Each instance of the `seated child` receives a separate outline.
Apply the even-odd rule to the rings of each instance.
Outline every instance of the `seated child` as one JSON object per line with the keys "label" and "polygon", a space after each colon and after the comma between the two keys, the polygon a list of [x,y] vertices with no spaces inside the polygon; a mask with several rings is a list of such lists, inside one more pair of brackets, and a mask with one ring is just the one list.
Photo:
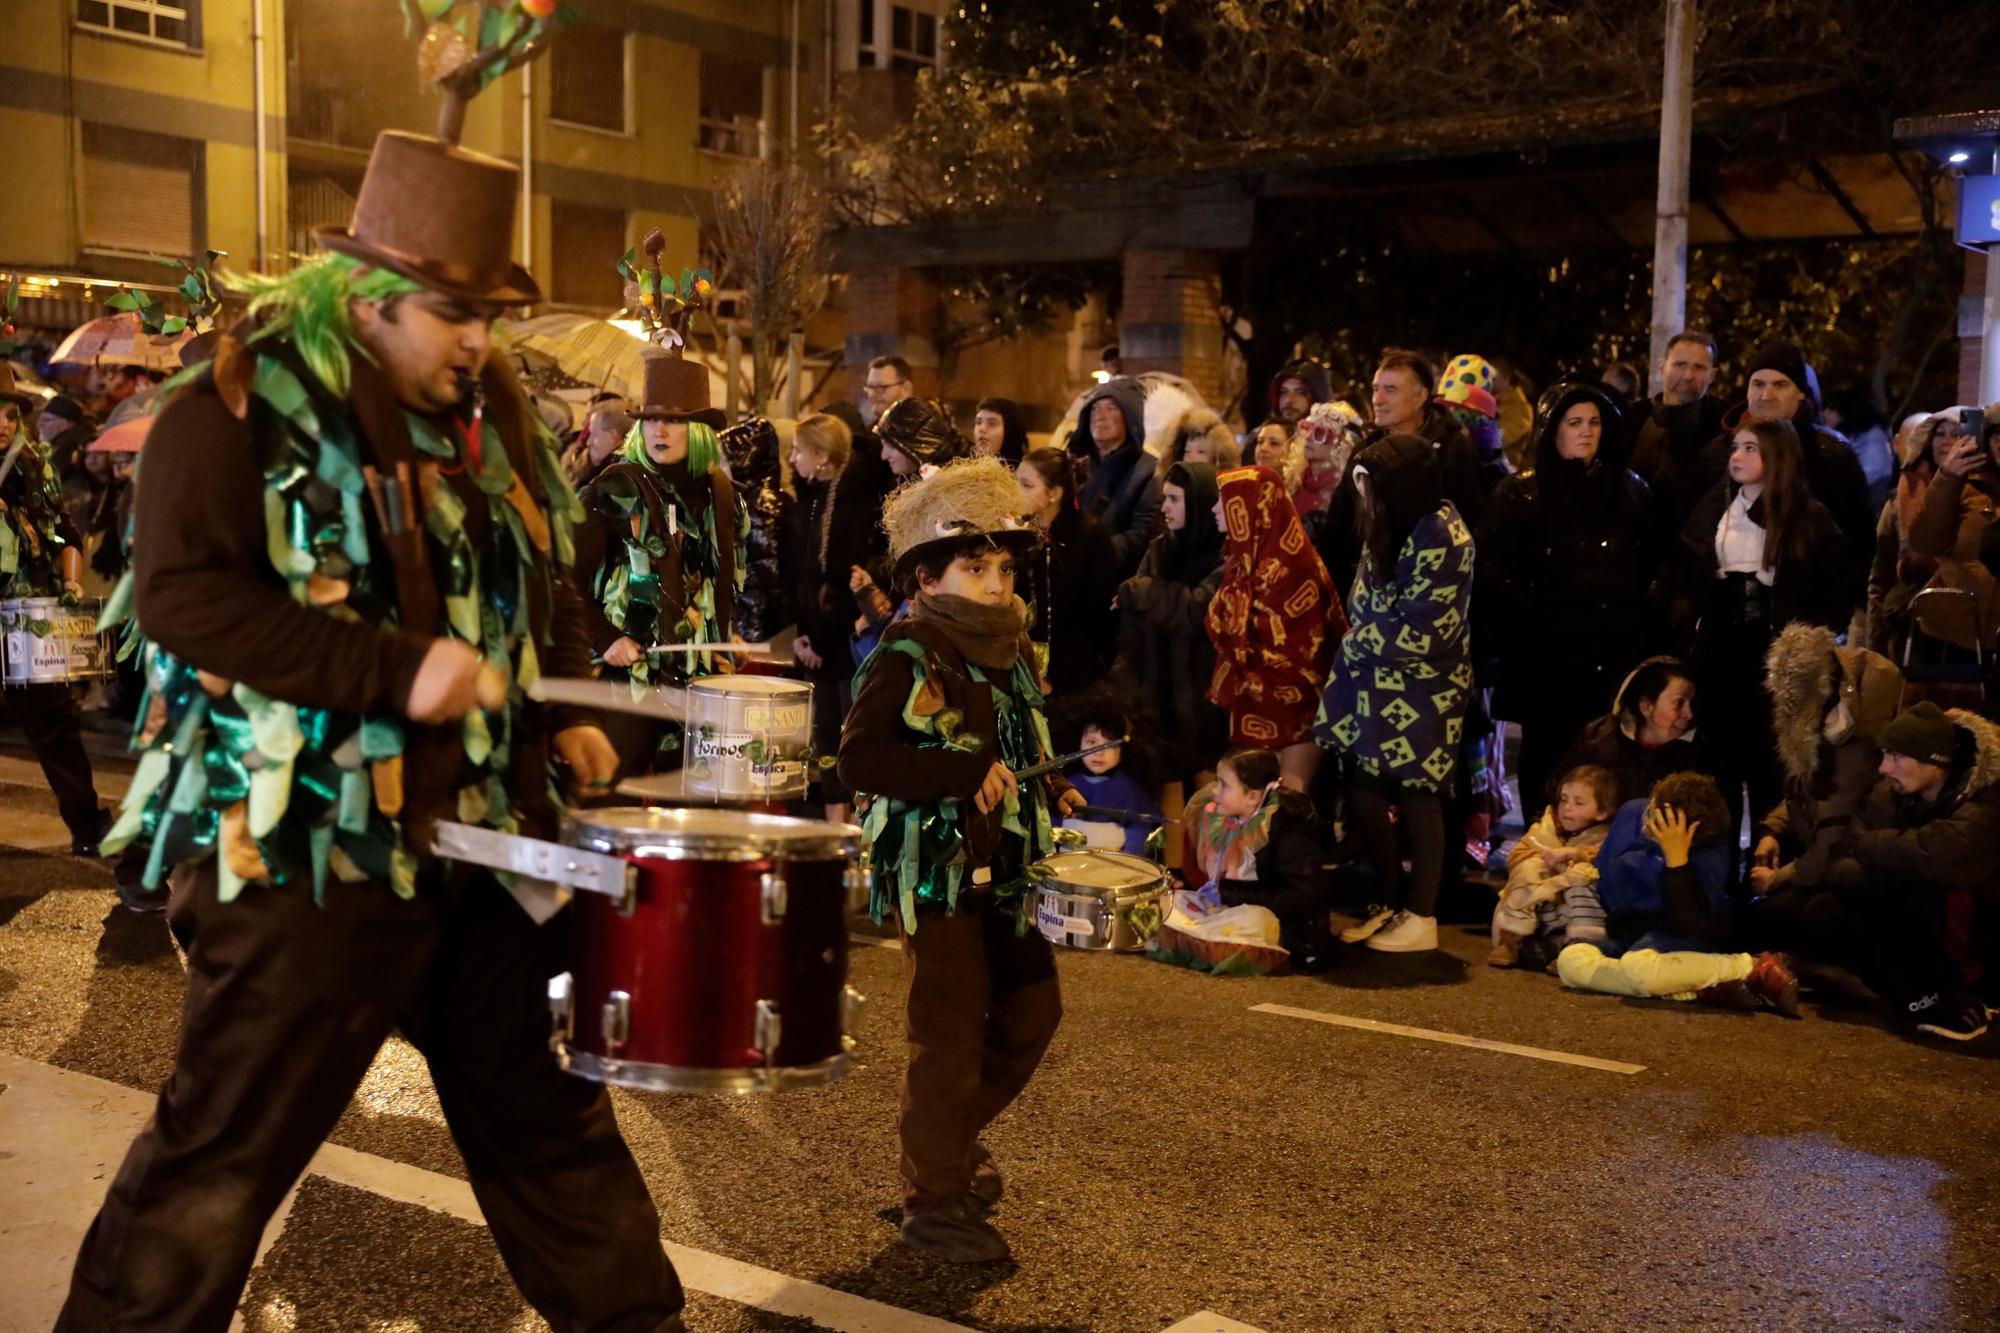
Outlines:
{"label": "seated child", "polygon": [[1557,972],[1566,986],[1612,994],[1702,1001],[1734,1008],[1769,1007],[1795,1015],[1798,985],[1780,954],[1725,953],[1732,927],[1728,886],[1733,820],[1712,778],[1685,771],[1660,779],[1647,800],[1627,802],[1619,811],[1598,855],[1598,895],[1606,915],[1607,940],[1569,944],[1557,958]]}
{"label": "seated child", "polygon": [[[1326,885],[1323,877],[1321,826],[1308,798],[1281,785],[1278,755],[1267,749],[1236,749],[1225,755],[1217,765],[1215,782],[1190,801],[1183,820],[1192,847],[1181,871],[1194,890],[1174,893],[1172,910],[1154,952],[1185,953],[1213,962],[1206,944],[1226,940],[1279,946],[1297,970],[1315,970],[1331,956]],[[1270,970],[1257,965],[1243,970]]]}
{"label": "seated child", "polygon": [[1565,943],[1604,939],[1604,914],[1595,888],[1598,876],[1595,858],[1609,831],[1611,815],[1617,810],[1617,777],[1604,767],[1585,765],[1574,768],[1561,779],[1556,800],[1509,853],[1507,881],[1493,915],[1490,966],[1513,967],[1519,959],[1522,944],[1534,935],[1560,936]]}
{"label": "seated child", "polygon": [[[1146,787],[1126,768],[1124,746],[1115,745],[1085,756],[1072,765],[1066,776],[1088,806],[1150,816],[1154,819],[1113,820],[1104,816],[1064,816],[1059,825],[1084,832],[1089,846],[1122,851],[1136,855],[1143,855],[1146,838],[1161,816],[1160,807]],[[1087,719],[1077,748],[1089,748],[1130,735],[1126,719],[1112,712],[1101,712]]]}

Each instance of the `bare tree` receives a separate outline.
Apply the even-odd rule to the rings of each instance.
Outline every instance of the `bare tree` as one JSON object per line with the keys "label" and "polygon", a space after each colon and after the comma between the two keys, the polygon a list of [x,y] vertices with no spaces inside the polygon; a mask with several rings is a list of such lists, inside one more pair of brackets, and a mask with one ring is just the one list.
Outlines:
{"label": "bare tree", "polygon": [[753,369],[752,402],[760,411],[771,395],[782,343],[826,301],[829,211],[820,185],[798,166],[760,163],[741,168],[721,189],[716,199],[716,236],[721,286],[741,286],[747,294]]}

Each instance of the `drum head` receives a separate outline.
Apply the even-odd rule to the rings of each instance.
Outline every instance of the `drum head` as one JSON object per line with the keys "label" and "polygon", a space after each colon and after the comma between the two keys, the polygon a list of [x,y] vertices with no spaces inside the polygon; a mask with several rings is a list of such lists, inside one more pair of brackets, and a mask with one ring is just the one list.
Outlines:
{"label": "drum head", "polygon": [[707,694],[749,696],[789,696],[810,694],[810,685],[780,676],[738,675],[700,677],[691,681],[687,688],[692,692]]}
{"label": "drum head", "polygon": [[861,832],[855,826],[729,809],[693,807],[603,808],[572,814],[565,822],[565,841],[576,846],[613,855],[692,860],[749,860],[771,858],[785,860],[847,859],[859,854]]}
{"label": "drum head", "polygon": [[1094,849],[1056,854],[1037,862],[1035,868],[1038,875],[1056,883],[1098,890],[1126,891],[1149,888],[1159,883],[1163,875],[1161,868],[1149,860],[1126,853]]}

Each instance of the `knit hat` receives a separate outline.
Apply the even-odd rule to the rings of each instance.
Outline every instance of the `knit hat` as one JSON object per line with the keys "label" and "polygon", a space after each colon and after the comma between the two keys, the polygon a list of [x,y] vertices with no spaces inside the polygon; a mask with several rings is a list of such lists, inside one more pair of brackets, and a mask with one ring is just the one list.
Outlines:
{"label": "knit hat", "polygon": [[[985,537],[994,545],[1020,551],[1033,547],[1040,535],[1022,520],[1023,498],[1017,480],[998,458],[982,457],[950,460],[927,475],[902,484],[884,502],[883,521],[898,582],[906,578],[925,554],[972,538]],[[902,400],[892,408],[921,400]]]}
{"label": "knit hat", "polygon": [[1487,418],[1498,418],[1498,405],[1494,390],[1495,375],[1492,366],[1484,358],[1474,354],[1460,354],[1450,362],[1440,380],[1434,397],[1441,402],[1470,409]]}
{"label": "knit hat", "polygon": [[1957,744],[1956,729],[1946,715],[1933,703],[1926,701],[1917,704],[1891,721],[1881,730],[1880,745],[1882,750],[1939,767],[1948,767],[1954,756]]}
{"label": "knit hat", "polygon": [[1804,350],[1796,343],[1780,340],[1767,343],[1757,348],[1745,364],[1745,382],[1759,370],[1774,370],[1786,376],[1802,392],[1816,397],[1817,379],[1810,371]]}
{"label": "knit hat", "polygon": [[894,448],[923,466],[940,465],[962,458],[969,453],[969,447],[939,403],[919,398],[909,398],[893,403],[881,414],[875,425],[875,433],[885,447]]}

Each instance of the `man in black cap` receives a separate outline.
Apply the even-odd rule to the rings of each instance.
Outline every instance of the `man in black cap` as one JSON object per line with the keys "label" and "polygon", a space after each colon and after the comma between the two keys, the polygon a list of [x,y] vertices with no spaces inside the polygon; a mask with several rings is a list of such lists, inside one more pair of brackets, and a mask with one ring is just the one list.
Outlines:
{"label": "man in black cap", "polygon": [[1966,710],[1943,710],[1925,701],[1895,717],[1881,732],[1881,778],[1867,798],[1823,880],[1829,891],[1814,898],[1804,911],[1806,937],[1797,942],[1807,955],[1854,968],[1898,1014],[1928,1034],[1964,1041],[1985,1033],[1990,1013],[1977,992],[1982,970],[1969,942],[1973,913],[1994,911],[2000,880],[2000,727]]}

